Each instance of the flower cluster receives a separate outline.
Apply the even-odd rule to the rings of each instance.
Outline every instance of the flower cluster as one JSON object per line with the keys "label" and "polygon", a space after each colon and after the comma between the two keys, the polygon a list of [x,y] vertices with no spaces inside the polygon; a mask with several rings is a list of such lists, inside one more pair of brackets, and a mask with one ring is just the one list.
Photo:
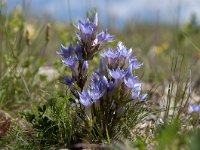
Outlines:
{"label": "flower cluster", "polygon": [[[79,21],[77,28],[80,32],[76,33],[77,39],[77,43],[75,48],[70,44],[68,48],[61,46],[61,49],[57,53],[62,56],[62,61],[71,71],[71,76],[65,77],[65,83],[69,88],[74,97],[74,101],[77,102],[74,106],[77,111],[77,117],[83,121],[89,133],[93,133],[97,132],[97,127],[99,128],[98,134],[104,137],[108,134],[111,135],[117,134],[116,132],[118,127],[121,128],[119,124],[123,119],[128,118],[133,114],[136,121],[143,116],[134,108],[142,107],[143,102],[146,98],[147,94],[142,94],[142,84],[137,77],[133,73],[135,70],[140,68],[143,64],[138,62],[137,58],[133,56],[133,50],[126,47],[120,41],[117,45],[115,49],[109,49],[106,51],[100,53],[101,57],[99,68],[90,76],[91,80],[88,82],[88,69],[89,65],[88,62],[91,61],[94,56],[105,44],[114,40],[114,37],[110,35],[107,31],[99,33],[97,33],[97,28],[98,20],[96,15],[92,23],[88,19],[84,22]],[[130,117],[131,126],[133,125]],[[98,136],[95,135],[97,139],[98,141]]]}
{"label": "flower cluster", "polygon": [[[139,63],[136,58],[132,56],[132,49],[127,49],[120,41],[117,45],[115,50],[109,49],[109,50],[102,53],[100,54],[103,58],[100,63],[100,66],[98,70],[92,74],[91,84],[90,82],[88,90],[84,89],[81,94],[79,92],[80,100],[81,104],[87,107],[91,106],[94,103],[99,100],[102,101],[106,100],[107,102],[108,98],[113,102],[111,103],[120,103],[120,101],[129,102],[133,100],[138,99],[142,101],[144,101],[147,95],[148,94],[141,94],[141,88],[142,84],[143,83],[139,82],[138,77],[133,75],[133,70],[138,69],[142,66],[142,63]],[[116,98],[115,94],[119,95]]]}
{"label": "flower cluster", "polygon": [[78,40],[76,45],[74,49],[71,43],[68,48],[61,45],[61,48],[57,53],[62,56],[62,61],[64,65],[71,69],[72,75],[71,77],[65,77],[65,84],[69,86],[73,94],[78,98],[78,92],[75,87],[78,86],[81,90],[82,91],[84,86],[87,79],[88,64],[88,60],[91,60],[94,56],[99,50],[102,46],[109,42],[112,42],[114,39],[114,37],[108,34],[107,31],[103,32],[97,34],[97,30],[98,20],[97,14],[96,14],[92,23],[88,19],[84,22],[79,21],[77,27],[78,30],[80,31],[76,33]]}
{"label": "flower cluster", "polygon": [[103,31],[103,32],[97,34],[98,19],[97,14],[96,14],[94,18],[93,22],[90,22],[88,18],[85,22],[78,21],[77,29],[81,32],[77,33],[76,34],[76,35],[80,44],[82,48],[83,49],[79,49],[78,53],[83,59],[88,60],[92,59],[96,52],[98,52],[99,48],[100,48],[107,43],[110,42],[114,41],[114,37],[110,35],[109,35],[107,31]]}

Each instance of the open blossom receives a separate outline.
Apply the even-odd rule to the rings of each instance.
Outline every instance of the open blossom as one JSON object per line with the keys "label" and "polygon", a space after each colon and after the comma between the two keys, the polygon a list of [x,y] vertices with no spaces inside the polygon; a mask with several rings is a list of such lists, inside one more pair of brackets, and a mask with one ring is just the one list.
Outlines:
{"label": "open blossom", "polygon": [[101,55],[105,60],[108,65],[109,68],[112,69],[116,69],[118,67],[124,67],[130,64],[132,65],[132,69],[139,69],[142,65],[142,63],[139,63],[137,59],[135,57],[131,57],[133,52],[132,53],[132,49],[127,49],[127,47],[126,47],[121,43],[123,42],[119,42],[117,45],[115,50],[111,49],[111,47],[108,51],[104,51]]}
{"label": "open blossom", "polygon": [[124,82],[127,87],[130,88],[134,88],[136,83],[138,83],[137,78],[136,76],[131,76],[127,78],[124,78]]}
{"label": "open blossom", "polygon": [[111,77],[115,79],[119,79],[123,78],[126,74],[126,73],[123,69],[117,68],[118,69],[113,70],[115,69],[111,70],[109,70],[109,73]]}
{"label": "open blossom", "polygon": [[142,84],[141,83],[137,83],[135,84],[134,85],[132,94],[132,98],[135,99],[139,98],[139,97],[141,93],[141,88]]}
{"label": "open blossom", "polygon": [[100,32],[102,33],[96,34],[98,23],[98,18],[97,14],[96,14],[93,22],[90,22],[88,18],[85,22],[83,22],[79,21],[77,27],[77,28],[80,32],[81,33],[76,33],[78,40],[82,42],[82,43],[86,43],[90,45],[103,45],[109,42],[110,42],[114,41],[114,37],[110,35],[107,31],[108,30],[104,31]]}
{"label": "open blossom", "polygon": [[65,58],[69,58],[67,57],[71,56],[71,54],[74,50],[73,46],[72,48],[72,44],[71,42],[68,48],[67,48],[62,45],[61,46],[60,51],[57,51],[57,55],[58,54],[64,57]]}
{"label": "open blossom", "polygon": [[89,94],[87,90],[83,90],[82,93],[78,93],[79,95],[79,99],[80,103],[86,107],[90,107],[92,105],[92,101]]}
{"label": "open blossom", "polygon": [[83,46],[82,47],[82,50],[78,49],[79,51],[79,55],[81,52],[82,57],[86,60],[88,60],[92,59],[95,53],[98,52],[99,48],[106,44],[106,43],[114,41],[114,37],[110,35],[107,31],[102,31],[101,33],[97,33],[98,19],[97,13],[94,18],[94,21],[92,22],[88,19],[84,22],[79,21],[77,27],[77,28],[79,31],[76,35],[79,41],[79,45]]}
{"label": "open blossom", "polygon": [[129,60],[129,64],[133,65],[132,66],[132,69],[139,69],[143,64],[144,63],[140,63],[136,60],[138,59],[134,57],[135,58],[133,58]]}
{"label": "open blossom", "polygon": [[92,105],[92,103],[94,103],[102,97],[105,93],[107,89],[108,83],[107,78],[104,76],[98,76],[98,74],[94,73],[92,76],[91,83],[89,85],[88,89],[83,89],[82,93],[79,93],[80,100],[81,104],[82,104],[87,107]]}
{"label": "open blossom", "polygon": [[62,60],[63,64],[65,64],[67,67],[74,68],[78,62],[78,59],[76,57],[70,56],[69,57]]}
{"label": "open blossom", "polygon": [[114,41],[114,37],[110,35],[107,31],[104,32],[103,30],[102,32],[96,35],[96,37],[95,41],[96,41],[94,44],[104,45],[105,43],[112,42]]}

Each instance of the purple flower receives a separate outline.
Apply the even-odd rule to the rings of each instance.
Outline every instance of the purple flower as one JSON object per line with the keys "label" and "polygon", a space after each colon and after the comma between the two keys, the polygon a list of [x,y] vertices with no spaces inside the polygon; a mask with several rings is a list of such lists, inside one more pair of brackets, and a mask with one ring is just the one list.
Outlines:
{"label": "purple flower", "polygon": [[103,45],[109,42],[113,42],[114,40],[114,36],[111,36],[110,33],[109,35],[107,31],[104,32],[104,31],[96,35],[97,44]]}
{"label": "purple flower", "polygon": [[67,77],[64,77],[64,84],[68,86],[69,86],[70,89],[73,94],[77,97],[78,97],[78,94],[76,88],[74,84],[74,78],[69,77],[65,76]]}
{"label": "purple flower", "polygon": [[62,60],[62,61],[66,66],[71,68],[75,68],[76,64],[78,63],[78,59],[76,57],[70,56],[69,57]]}
{"label": "purple flower", "polygon": [[119,52],[118,63],[118,64],[120,67],[126,65],[128,62],[129,58],[132,54],[132,49],[128,49],[121,43],[123,42],[119,42],[116,47],[116,51]]}
{"label": "purple flower", "polygon": [[[80,32],[81,33],[76,33],[76,35],[80,42],[81,41],[84,45],[87,44],[85,45],[90,46],[92,45],[94,40],[95,40],[95,34],[97,29],[96,22],[96,20],[94,24],[94,22],[90,22],[88,18],[84,23],[80,21],[78,23],[77,27]],[[95,20],[98,19],[97,17]]]}
{"label": "purple flower", "polygon": [[82,68],[82,72],[81,72],[84,77],[87,73],[88,69],[88,61],[84,61],[83,64]]}
{"label": "purple flower", "polygon": [[132,54],[132,49],[126,49],[128,48],[124,46],[122,42],[118,42],[117,46],[116,47],[116,51],[119,52],[120,56],[127,58],[129,58]]}
{"label": "purple flower", "polygon": [[105,52],[101,53],[101,56],[105,58],[106,60],[109,59],[109,58],[114,59],[118,58],[119,54],[119,52],[114,51],[110,48],[109,47],[108,51],[103,51]]}
{"label": "purple flower", "polygon": [[121,43],[123,42],[119,42],[116,47],[116,50],[114,51],[111,49],[109,49],[109,50],[102,53],[101,56],[105,59],[109,66],[109,68],[115,69],[118,65],[118,67],[123,67],[127,66],[128,62],[129,59],[132,54],[132,49],[128,49]]}
{"label": "purple flower", "polygon": [[114,37],[108,34],[107,31],[96,34],[98,22],[98,18],[97,13],[94,18],[93,22],[92,22],[88,19],[84,22],[79,21],[77,27],[77,29],[81,32],[77,33],[76,34],[76,35],[79,41],[78,42],[80,43],[81,47],[78,45],[76,53],[77,53],[77,57],[85,60],[89,60],[93,58],[96,53],[97,53],[100,48],[100,47],[109,42],[112,42],[114,39]]}
{"label": "purple flower", "polygon": [[76,49],[75,47],[75,52],[77,56],[78,59],[81,60],[82,60],[83,56],[83,51],[84,51],[82,46],[77,42]]}
{"label": "purple flower", "polygon": [[99,69],[95,72],[100,76],[107,76],[108,72],[107,71],[107,67],[103,60],[100,60],[100,62]]}
{"label": "purple flower", "polygon": [[72,74],[74,77],[78,76],[78,59],[76,57],[70,56],[70,57],[63,59],[62,62],[68,67],[72,70]]}
{"label": "purple flower", "polygon": [[200,106],[199,105],[191,104],[190,103],[189,108],[193,111],[191,112],[196,112],[200,113]]}
{"label": "purple flower", "polygon": [[117,68],[118,69],[113,70],[115,69],[111,70],[109,70],[109,73],[112,78],[117,79],[122,79],[126,74],[126,73],[123,69]]}
{"label": "purple flower", "polygon": [[131,64],[133,69],[139,69],[143,64],[144,63],[139,63],[135,57],[129,60],[129,64]]}
{"label": "purple flower", "polygon": [[90,81],[88,90],[83,90],[82,94],[79,94],[80,100],[80,101],[83,105],[89,107],[87,106],[91,106],[91,105],[87,103],[91,103],[94,102],[100,99],[105,93],[107,89],[108,83],[107,78],[104,76],[100,76],[99,74],[95,73],[93,73],[91,79],[91,83]]}
{"label": "purple flower", "polygon": [[80,31],[82,33],[86,35],[92,35],[96,30],[96,25],[93,23],[88,20],[90,19],[87,19],[84,23],[80,21],[78,22],[78,26],[77,27]]}
{"label": "purple flower", "polygon": [[106,90],[101,91],[96,85],[93,89],[88,90],[88,93],[92,100],[93,99],[94,101],[98,100],[104,95],[105,91]]}
{"label": "purple flower", "polygon": [[93,73],[92,76],[91,81],[92,81],[89,86],[90,86],[91,89],[95,87],[96,85],[101,91],[102,89],[102,91],[106,89],[108,84],[107,78],[104,76],[100,76],[96,73]]}
{"label": "purple flower", "polygon": [[139,98],[141,91],[141,85],[143,84],[139,83],[136,83],[134,86],[132,94],[132,98],[135,99]]}
{"label": "purple flower", "polygon": [[92,101],[89,94],[87,90],[83,90],[82,93],[79,93],[78,92],[79,96],[80,103],[86,107],[90,107],[92,105]]}
{"label": "purple flower", "polygon": [[135,86],[138,82],[137,81],[137,77],[135,76],[136,77],[131,76],[127,78],[124,78],[124,82],[127,87],[131,89],[135,87]]}
{"label": "purple flower", "polygon": [[68,58],[74,50],[73,46],[72,48],[72,44],[71,42],[68,48],[67,48],[62,45],[61,44],[61,48],[60,51],[57,51],[57,55],[58,54],[64,57],[64,58]]}
{"label": "purple flower", "polygon": [[110,48],[109,50],[102,53],[101,54],[101,55],[105,60],[108,64],[108,67],[112,69],[116,68],[117,64],[117,60],[119,56],[119,53],[114,51]]}
{"label": "purple flower", "polygon": [[[89,102],[94,102],[100,99],[105,93],[107,89],[108,83],[107,78],[104,76],[98,76],[98,74],[94,73],[92,76],[92,80],[90,81],[92,81],[89,85],[89,89],[87,90],[84,89],[82,93],[83,94],[79,94],[80,96],[80,100],[81,98],[80,102],[85,106],[84,104]],[[87,98],[84,97],[88,96],[87,97]],[[85,99],[85,101],[82,100]]]}

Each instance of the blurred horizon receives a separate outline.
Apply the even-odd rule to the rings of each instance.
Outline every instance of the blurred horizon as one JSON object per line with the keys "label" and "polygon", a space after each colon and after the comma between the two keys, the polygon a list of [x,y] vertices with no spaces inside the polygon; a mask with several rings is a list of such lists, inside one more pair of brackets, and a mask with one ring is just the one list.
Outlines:
{"label": "blurred horizon", "polygon": [[[153,0],[150,2],[147,0],[101,0],[97,1],[93,0],[78,0],[74,1],[70,0],[59,0],[59,2],[54,0],[32,0],[28,1],[24,1],[29,13],[35,16],[47,15],[58,21],[66,22],[75,21],[80,19],[82,20],[85,16],[88,11],[93,10],[97,10],[99,17],[104,26],[109,26],[110,22],[118,27],[123,27],[127,22],[146,23],[157,23],[174,25],[181,24],[188,22],[193,14],[195,14],[198,24],[200,21],[200,0],[171,0],[165,1],[157,0]],[[19,3],[19,5],[23,3],[23,0],[3,0],[7,2],[7,6],[9,12],[15,8]]]}

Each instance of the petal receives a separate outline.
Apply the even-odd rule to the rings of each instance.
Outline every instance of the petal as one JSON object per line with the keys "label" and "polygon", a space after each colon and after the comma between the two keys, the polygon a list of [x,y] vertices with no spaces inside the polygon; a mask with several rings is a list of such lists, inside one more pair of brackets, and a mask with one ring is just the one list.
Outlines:
{"label": "petal", "polygon": [[135,99],[139,98],[141,91],[141,83],[137,83],[136,85],[135,83],[134,89],[132,93],[132,98]]}
{"label": "petal", "polygon": [[136,58],[133,58],[129,60],[129,64],[131,64],[134,70],[135,69],[139,69],[143,64],[144,63],[139,63]]}
{"label": "petal", "polygon": [[127,87],[130,88],[134,88],[136,83],[137,83],[137,77],[134,77],[132,76],[128,78],[124,78],[124,82]]}
{"label": "petal", "polygon": [[81,94],[79,93],[78,92],[79,96],[80,103],[86,107],[90,107],[92,104],[92,103],[91,99],[88,93],[88,91],[84,90],[83,90]]}
{"label": "petal", "polygon": [[114,36],[111,36],[111,35],[107,33],[107,31],[104,32],[104,31],[96,35],[96,38],[99,44],[104,44],[108,42],[113,42],[114,40]]}
{"label": "petal", "polygon": [[122,69],[118,68],[115,70],[109,70],[109,73],[112,78],[117,79],[122,79],[126,74],[126,72]]}
{"label": "petal", "polygon": [[71,56],[69,57],[62,60],[62,61],[66,66],[71,68],[75,68],[76,64],[78,63],[78,59],[75,57]]}
{"label": "petal", "polygon": [[68,48],[67,48],[61,44],[61,46],[60,51],[57,51],[57,55],[58,54],[64,57],[64,58],[68,58],[74,50],[73,46],[72,48],[72,44],[71,42]]}

